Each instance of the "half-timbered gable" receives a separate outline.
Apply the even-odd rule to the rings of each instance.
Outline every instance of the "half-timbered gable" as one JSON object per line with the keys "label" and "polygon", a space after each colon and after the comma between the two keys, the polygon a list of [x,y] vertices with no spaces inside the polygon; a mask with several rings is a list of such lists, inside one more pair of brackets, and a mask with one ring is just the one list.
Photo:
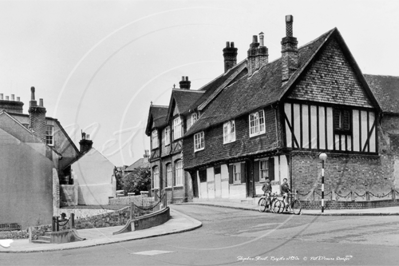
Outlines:
{"label": "half-timbered gable", "polygon": [[378,153],[377,124],[378,106],[357,66],[337,30],[335,29],[328,37],[324,44],[314,56],[308,67],[297,79],[295,83],[284,98],[284,106],[283,111],[286,147],[294,149],[315,150],[367,153]]}

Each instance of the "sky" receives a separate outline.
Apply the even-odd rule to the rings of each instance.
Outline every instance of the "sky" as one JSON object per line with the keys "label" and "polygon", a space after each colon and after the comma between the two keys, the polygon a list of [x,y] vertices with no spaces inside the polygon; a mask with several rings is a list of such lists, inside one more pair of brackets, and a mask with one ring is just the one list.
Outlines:
{"label": "sky", "polygon": [[363,73],[399,76],[398,60],[399,52],[399,1],[336,0],[254,1],[249,0],[209,1],[182,0],[144,1],[67,1],[0,1],[0,93],[7,95],[16,94],[24,103],[24,114],[28,111],[31,85],[36,88],[36,99],[43,97],[48,116],[58,119],[79,148],[80,130],[90,134],[94,146],[116,166],[129,165],[139,159],[150,146],[145,131],[150,104],[168,105],[173,85],[177,87],[182,76],[188,76],[191,83],[191,89],[198,89],[224,72],[222,51],[228,41],[233,41],[238,49],[238,62],[244,60],[253,36],[263,31],[270,61],[281,57],[281,39],[285,34],[285,15],[294,15],[294,35],[298,40],[298,46],[302,46],[335,27],[339,30],[356,61]]}

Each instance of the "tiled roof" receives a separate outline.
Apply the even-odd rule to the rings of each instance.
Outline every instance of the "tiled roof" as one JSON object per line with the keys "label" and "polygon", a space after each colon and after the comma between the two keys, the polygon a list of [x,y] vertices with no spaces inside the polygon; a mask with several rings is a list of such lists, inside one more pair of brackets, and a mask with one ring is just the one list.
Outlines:
{"label": "tiled roof", "polygon": [[198,90],[203,91],[205,91],[201,98],[199,98],[196,102],[192,104],[192,109],[196,108],[207,100],[208,100],[211,95],[222,85],[227,81],[233,77],[234,77],[238,76],[236,75],[242,73],[246,74],[247,71],[245,67],[246,63],[246,60],[243,60],[235,66],[225,73],[224,73],[205,85]]}
{"label": "tiled roof", "polygon": [[280,100],[289,88],[293,82],[300,74],[315,54],[325,42],[328,38],[336,29],[333,29],[311,42],[298,49],[299,55],[299,67],[286,84],[282,85],[282,80],[281,59],[276,60],[264,66],[257,71],[250,77],[246,75],[223,90],[220,94],[206,110],[201,117],[190,129],[184,136],[188,136],[212,126],[222,123],[229,120]]}
{"label": "tiled roof", "polygon": [[142,158],[139,159],[131,165],[124,169],[126,170],[123,171],[133,171],[135,169],[140,167],[145,168],[150,166],[150,162],[149,164],[148,159]]}
{"label": "tiled roof", "polygon": [[394,113],[399,114],[399,77],[395,76],[391,76],[373,75],[365,74],[364,76],[369,85],[369,86],[378,102],[383,112],[390,113]]}
{"label": "tiled roof", "polygon": [[[185,114],[189,112],[190,108],[194,102],[196,102],[204,93],[204,91],[193,90],[179,89],[173,89],[171,99],[175,100],[175,103],[178,108],[180,114]],[[170,108],[169,112],[173,112]],[[171,115],[170,113],[168,114]]]}
{"label": "tiled roof", "polygon": [[151,129],[153,128],[153,124],[154,124],[154,128],[157,128],[165,126],[167,124],[166,119],[168,110],[168,106],[163,106],[151,105],[150,107],[149,114],[147,122],[146,130],[146,134],[149,136],[151,133]]}

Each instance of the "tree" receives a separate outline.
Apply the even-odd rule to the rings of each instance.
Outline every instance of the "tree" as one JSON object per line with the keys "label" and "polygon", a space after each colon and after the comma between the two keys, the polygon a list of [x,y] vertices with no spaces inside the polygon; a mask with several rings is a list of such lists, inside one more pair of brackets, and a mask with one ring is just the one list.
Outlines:
{"label": "tree", "polygon": [[149,168],[145,168],[139,167],[140,168],[135,168],[132,172],[126,175],[122,178],[122,184],[125,196],[128,193],[134,193],[135,195],[139,195],[141,190],[142,191],[149,191],[149,190],[151,186],[151,175],[150,170]]}

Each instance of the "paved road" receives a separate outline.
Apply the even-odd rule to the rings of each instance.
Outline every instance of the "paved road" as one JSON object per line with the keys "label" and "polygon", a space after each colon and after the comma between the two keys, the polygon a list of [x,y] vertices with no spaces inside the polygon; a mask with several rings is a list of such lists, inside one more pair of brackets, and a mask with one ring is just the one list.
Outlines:
{"label": "paved road", "polygon": [[361,216],[350,217],[346,216],[338,217],[294,216],[259,213],[258,212],[214,207],[190,205],[172,205],[171,207],[203,222],[203,226],[197,230],[184,233],[116,244],[73,250],[41,253],[19,254],[0,254],[0,265],[398,265],[399,257],[399,226],[397,217],[383,216],[379,217]]}

